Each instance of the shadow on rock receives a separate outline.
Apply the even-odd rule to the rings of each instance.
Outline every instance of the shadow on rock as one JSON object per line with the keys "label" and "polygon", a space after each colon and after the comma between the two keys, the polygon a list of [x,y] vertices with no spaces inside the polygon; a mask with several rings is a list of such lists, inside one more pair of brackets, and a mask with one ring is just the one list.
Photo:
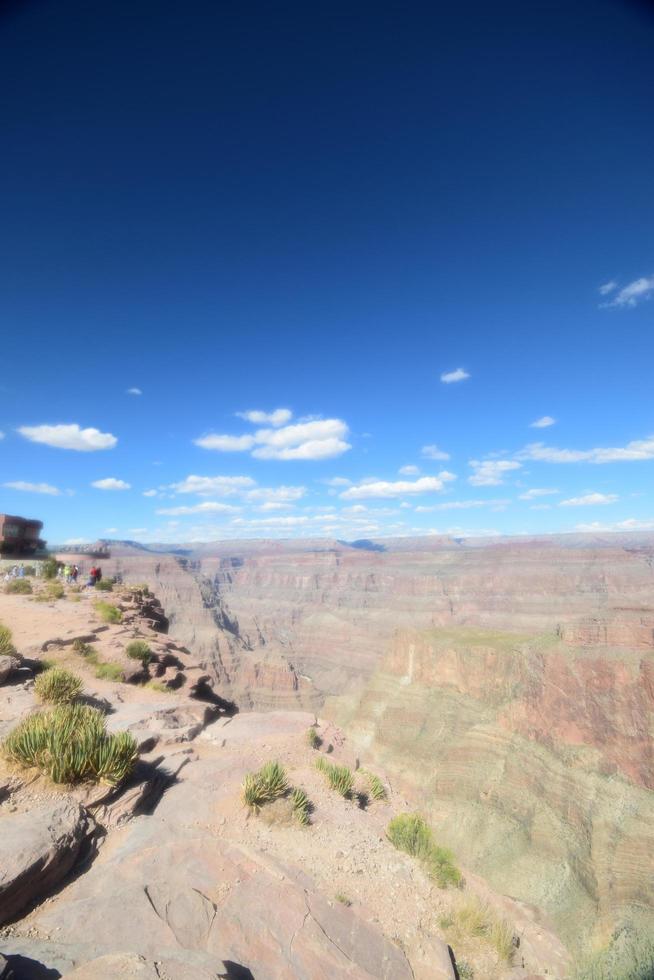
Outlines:
{"label": "shadow on rock", "polygon": [[13,980],[58,980],[63,976],[58,970],[49,968],[35,960],[18,954],[15,955],[7,954],[6,959],[11,971],[8,975]]}
{"label": "shadow on rock", "polygon": [[228,960],[223,962],[226,972],[218,975],[219,980],[256,980],[250,969],[242,965],[241,965]]}

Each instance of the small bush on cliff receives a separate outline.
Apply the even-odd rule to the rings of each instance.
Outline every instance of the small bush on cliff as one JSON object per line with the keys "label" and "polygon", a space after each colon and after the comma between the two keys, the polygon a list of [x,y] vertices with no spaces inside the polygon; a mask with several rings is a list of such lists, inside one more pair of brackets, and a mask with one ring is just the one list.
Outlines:
{"label": "small bush on cliff", "polygon": [[47,711],[31,715],[13,730],[3,744],[3,752],[9,760],[27,767],[37,768],[56,783],[75,783],[83,780],[104,781],[113,784],[121,783],[132,771],[137,758],[137,744],[132,735],[126,732],[107,734],[104,716],[96,708],[75,704],[58,706]]}
{"label": "small bush on cliff", "polygon": [[305,791],[298,787],[293,790],[291,797],[293,815],[301,825],[308,825],[310,821],[311,804]]}
{"label": "small bush on cliff", "polygon": [[53,667],[39,674],[35,681],[34,690],[35,694],[41,701],[56,704],[64,704],[74,701],[82,692],[82,680],[75,674],[60,667]]}
{"label": "small bush on cliff", "polygon": [[151,660],[151,650],[147,642],[140,640],[136,640],[129,643],[126,648],[126,653],[129,658],[136,660],[140,660],[145,667]]}
{"label": "small bush on cliff", "polygon": [[370,795],[374,800],[379,802],[387,799],[387,794],[386,789],[380,777],[367,771],[363,773],[368,783]]}
{"label": "small bush on cliff", "polygon": [[121,681],[123,676],[123,671],[120,664],[113,662],[103,662],[97,664],[95,674],[96,678],[103,680],[114,681]]}
{"label": "small bush on cliff", "polygon": [[392,819],[387,829],[387,836],[394,846],[419,859],[423,864],[427,873],[436,880],[440,887],[451,885],[461,887],[463,879],[460,872],[454,863],[454,858],[451,852],[445,848],[439,847],[435,842],[430,828],[419,814],[402,814]]}
{"label": "small bush on cliff", "polygon": [[32,594],[32,586],[29,580],[25,578],[17,578],[9,581],[5,586],[5,593],[10,594]]}
{"label": "small bush on cliff", "polygon": [[16,653],[12,640],[12,631],[6,626],[0,623],[0,656],[12,656]]}
{"label": "small bush on cliff", "polygon": [[311,749],[317,750],[322,745],[322,740],[318,734],[315,728],[312,726],[307,730],[306,735],[306,739],[308,744]]}
{"label": "small bush on cliff", "polygon": [[120,623],[122,620],[122,613],[116,606],[102,600],[94,603],[94,608],[103,622],[113,624]]}
{"label": "small bush on cliff", "polygon": [[351,798],[354,786],[354,775],[348,767],[330,763],[321,756],[316,762],[316,766],[326,777],[331,788],[345,798]]}
{"label": "small bush on cliff", "polygon": [[108,579],[102,579],[96,582],[95,587],[96,591],[113,592],[113,584],[112,580]]}
{"label": "small bush on cliff", "polygon": [[57,574],[59,564],[56,559],[50,558],[43,562],[42,569],[43,577],[47,580],[55,579]]}
{"label": "small bush on cliff", "polygon": [[265,763],[257,772],[246,774],[242,789],[243,803],[256,813],[265,804],[273,801],[286,793],[288,789],[288,782],[284,767],[277,761]]}
{"label": "small bush on cliff", "polygon": [[62,582],[56,581],[50,581],[46,583],[46,593],[49,599],[56,600],[63,598],[65,594],[65,590]]}
{"label": "small bush on cliff", "polygon": [[507,921],[500,917],[486,904],[472,896],[458,906],[455,910],[451,919],[445,928],[453,928],[463,936],[480,938],[493,947],[500,961],[507,964],[511,962],[515,950],[513,930]]}

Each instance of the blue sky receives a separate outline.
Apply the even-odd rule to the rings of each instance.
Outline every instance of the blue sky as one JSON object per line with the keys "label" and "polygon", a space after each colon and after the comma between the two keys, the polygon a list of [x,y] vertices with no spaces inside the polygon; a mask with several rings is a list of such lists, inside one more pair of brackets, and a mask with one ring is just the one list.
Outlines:
{"label": "blue sky", "polygon": [[110,536],[169,541],[242,537],[331,536],[346,538],[426,533],[515,533],[654,526],[654,415],[652,404],[654,297],[654,130],[652,124],[654,17],[646,5],[608,0],[454,5],[218,4],[39,2],[6,4],[0,17],[0,194],[0,350],[0,510],[43,518],[50,542]]}

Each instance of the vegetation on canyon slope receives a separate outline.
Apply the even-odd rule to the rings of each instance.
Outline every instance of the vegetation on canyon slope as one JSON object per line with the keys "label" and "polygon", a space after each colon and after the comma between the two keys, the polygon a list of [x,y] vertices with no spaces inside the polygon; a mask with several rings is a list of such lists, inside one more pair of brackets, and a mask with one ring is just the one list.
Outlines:
{"label": "vegetation on canyon slope", "polygon": [[41,701],[53,704],[63,704],[72,702],[81,695],[83,684],[79,676],[65,669],[57,667],[52,667],[37,675],[34,687],[35,694]]}
{"label": "vegetation on canyon slope", "polygon": [[461,887],[463,880],[461,873],[454,863],[454,857],[448,849],[439,846],[435,843],[431,829],[419,814],[401,814],[391,820],[387,829],[387,836],[393,845],[420,860],[428,874],[436,880],[441,887],[452,885]]}

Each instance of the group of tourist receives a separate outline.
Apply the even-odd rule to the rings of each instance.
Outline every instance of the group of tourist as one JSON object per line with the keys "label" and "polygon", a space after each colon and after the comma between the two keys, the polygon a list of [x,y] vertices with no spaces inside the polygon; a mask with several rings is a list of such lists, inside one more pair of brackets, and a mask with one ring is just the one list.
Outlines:
{"label": "group of tourist", "polygon": [[9,582],[11,579],[22,578],[26,576],[25,568],[23,563],[20,563],[20,565],[15,565],[5,573],[4,580]]}
{"label": "group of tourist", "polygon": [[67,564],[58,567],[57,574],[58,577],[62,577],[67,584],[75,584],[77,581],[79,573],[79,567],[75,564],[72,565]]}

